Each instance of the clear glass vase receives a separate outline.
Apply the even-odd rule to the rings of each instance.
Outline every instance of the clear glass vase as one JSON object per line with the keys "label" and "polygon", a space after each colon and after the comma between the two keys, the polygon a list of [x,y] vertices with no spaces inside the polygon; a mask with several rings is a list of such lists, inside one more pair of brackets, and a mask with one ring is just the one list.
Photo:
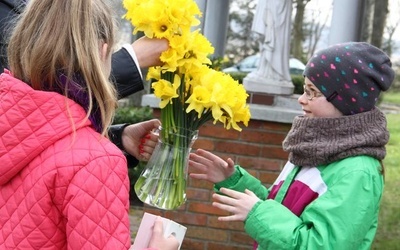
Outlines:
{"label": "clear glass vase", "polygon": [[138,198],[145,203],[158,208],[166,210],[174,210],[186,202],[187,170],[189,154],[192,146],[198,136],[198,130],[193,131],[182,128],[159,128],[159,140],[147,164],[135,184],[134,188]]}

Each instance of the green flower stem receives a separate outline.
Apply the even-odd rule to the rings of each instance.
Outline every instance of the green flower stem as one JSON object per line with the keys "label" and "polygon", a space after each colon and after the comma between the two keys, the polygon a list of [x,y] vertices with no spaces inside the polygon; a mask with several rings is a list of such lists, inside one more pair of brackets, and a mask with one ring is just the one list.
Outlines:
{"label": "green flower stem", "polygon": [[176,191],[175,185],[173,184],[168,191],[169,196],[172,197],[168,200],[167,207],[168,207],[172,208],[177,207],[180,205],[176,204],[174,197],[176,197],[177,196]]}
{"label": "green flower stem", "polygon": [[[160,170],[160,173],[155,173],[160,177],[155,179],[157,180],[158,179],[157,189],[153,199],[154,201],[158,201],[160,197],[159,197],[162,193],[164,187],[165,189],[165,185],[168,181],[169,176],[167,171],[165,171],[165,165],[163,165],[162,168],[155,168],[155,170]],[[161,161],[158,161],[158,164],[161,164],[167,161],[167,164],[168,164],[167,158],[168,160],[168,156],[170,149],[170,148],[168,144],[165,144],[163,148],[162,149],[162,154]]]}
{"label": "green flower stem", "polygon": [[138,194],[140,194],[138,198],[143,201],[147,199],[148,195],[147,193],[143,192],[141,192],[139,191],[141,187],[145,184],[146,178],[142,176],[140,176],[136,182],[135,185],[135,192]]}
{"label": "green flower stem", "polygon": [[[182,202],[183,200],[184,191],[182,185],[182,181],[184,177],[183,169],[185,168],[184,163],[185,162],[181,161],[182,157],[183,154],[179,154],[179,151],[185,149],[183,148],[179,148],[180,146],[178,145],[175,149],[176,153],[175,157],[177,159],[175,163],[175,178],[174,178],[177,183],[177,190],[178,194],[174,197],[177,197],[178,199],[178,203]],[[179,145],[179,140],[178,143]]]}

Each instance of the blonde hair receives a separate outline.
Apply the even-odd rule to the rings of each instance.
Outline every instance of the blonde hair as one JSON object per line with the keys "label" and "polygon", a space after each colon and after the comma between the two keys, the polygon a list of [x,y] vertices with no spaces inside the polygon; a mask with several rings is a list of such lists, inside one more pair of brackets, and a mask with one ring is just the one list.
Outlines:
{"label": "blonde hair", "polygon": [[[108,43],[107,56],[110,56],[111,50],[114,44],[115,21],[111,12],[104,0],[31,0],[17,22],[9,41],[8,54],[10,69],[15,77],[29,84],[36,90],[43,90],[60,83],[59,76],[61,72],[66,75],[68,81],[72,81],[77,74],[83,79],[89,100],[89,107],[87,107],[87,120],[95,105],[100,110],[102,127],[101,134],[106,135],[108,128],[112,121],[117,103],[116,91],[103,70],[103,63],[100,52],[100,43]],[[68,96],[68,90],[64,88],[64,95]]]}

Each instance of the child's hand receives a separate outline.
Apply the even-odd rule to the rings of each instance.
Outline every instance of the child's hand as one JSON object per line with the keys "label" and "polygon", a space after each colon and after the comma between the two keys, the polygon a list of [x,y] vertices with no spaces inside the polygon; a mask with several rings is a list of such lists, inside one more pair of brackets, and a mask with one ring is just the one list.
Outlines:
{"label": "child's hand", "polygon": [[173,250],[177,250],[179,246],[179,243],[177,239],[172,235],[171,235],[167,238],[164,237],[163,227],[163,223],[159,216],[157,217],[154,224],[153,228],[153,232],[149,243],[149,248],[154,249]]}
{"label": "child's hand", "polygon": [[189,162],[189,166],[192,167],[200,173],[190,173],[190,176],[196,179],[206,180],[215,183],[221,182],[229,177],[235,172],[234,163],[230,158],[226,161],[215,155],[207,151],[199,149],[194,152],[190,154]]}
{"label": "child's hand", "polygon": [[231,215],[217,218],[222,221],[245,221],[249,212],[253,207],[260,199],[250,190],[246,189],[244,193],[229,189],[225,188],[221,188],[219,191],[226,195],[213,194],[213,198],[215,201],[212,205],[220,209],[231,213]]}

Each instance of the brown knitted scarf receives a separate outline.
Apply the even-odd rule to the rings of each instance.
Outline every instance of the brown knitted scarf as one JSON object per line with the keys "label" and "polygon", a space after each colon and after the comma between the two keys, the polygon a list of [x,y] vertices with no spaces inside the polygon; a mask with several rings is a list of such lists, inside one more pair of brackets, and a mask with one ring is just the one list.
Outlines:
{"label": "brown knitted scarf", "polygon": [[283,143],[283,149],[289,153],[289,161],[298,166],[314,166],[331,163],[344,158],[359,155],[368,155],[380,160],[384,158],[386,154],[385,146],[389,139],[389,133],[386,127],[386,119],[384,114],[377,108],[370,111],[361,113],[354,115],[344,116],[337,118],[309,118],[302,116],[296,117],[293,122],[292,127]]}

